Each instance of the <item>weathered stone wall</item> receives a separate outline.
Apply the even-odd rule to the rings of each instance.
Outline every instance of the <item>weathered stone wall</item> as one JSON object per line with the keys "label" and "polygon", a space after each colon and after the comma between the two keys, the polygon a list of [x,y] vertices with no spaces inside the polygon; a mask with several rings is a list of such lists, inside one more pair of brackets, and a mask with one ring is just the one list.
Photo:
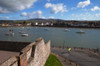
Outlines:
{"label": "weathered stone wall", "polygon": [[[10,44],[14,46],[14,45],[21,50],[20,53],[21,54],[17,57],[13,57],[9,59],[6,61],[1,65],[0,66],[44,66],[47,59],[50,53],[50,42],[49,40],[46,44],[42,38],[39,38],[37,41],[30,44],[31,43],[27,44],[26,42],[24,46],[23,44],[25,43],[23,43],[21,49],[19,47],[21,46],[20,43],[18,47],[17,45],[19,44],[17,43],[18,44],[10,43],[9,46]],[[11,50],[11,47],[9,48],[7,46],[8,44],[8,42],[6,46],[8,49],[9,50]],[[12,48],[13,50],[13,51],[18,49],[14,48],[16,49]],[[23,46],[25,48],[22,49]],[[2,43],[1,46],[3,46]]]}
{"label": "weathered stone wall", "polygon": [[36,43],[35,54],[34,55],[34,59],[27,65],[30,66],[44,66],[47,59],[50,53],[50,41],[49,41],[45,44],[43,39],[41,38],[39,38]]}
{"label": "weathered stone wall", "polygon": [[12,57],[0,65],[1,66],[18,66],[18,58],[16,57]]}
{"label": "weathered stone wall", "polygon": [[25,52],[24,55],[23,53],[20,57],[20,60],[19,65],[22,66],[26,66],[27,64],[27,57]]}
{"label": "weathered stone wall", "polygon": [[32,47],[35,43],[32,43],[30,44],[23,49],[22,49],[20,57],[20,66],[26,66],[27,65],[30,58],[31,57]]}

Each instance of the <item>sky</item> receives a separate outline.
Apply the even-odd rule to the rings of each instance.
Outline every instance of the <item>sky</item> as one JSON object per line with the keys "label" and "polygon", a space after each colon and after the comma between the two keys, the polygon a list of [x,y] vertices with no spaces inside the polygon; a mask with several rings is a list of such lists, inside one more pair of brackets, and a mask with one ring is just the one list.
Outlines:
{"label": "sky", "polygon": [[49,19],[56,19],[71,20],[100,20],[100,1],[98,0],[0,0],[0,20],[21,20],[25,19],[24,20],[36,18]]}

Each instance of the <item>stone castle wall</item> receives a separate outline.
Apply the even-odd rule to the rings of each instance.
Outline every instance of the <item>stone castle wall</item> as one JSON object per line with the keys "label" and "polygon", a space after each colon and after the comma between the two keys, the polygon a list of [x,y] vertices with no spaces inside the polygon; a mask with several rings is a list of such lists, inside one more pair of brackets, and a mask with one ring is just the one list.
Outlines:
{"label": "stone castle wall", "polygon": [[15,57],[12,57],[0,65],[1,66],[18,66],[18,58],[14,56]]}
{"label": "stone castle wall", "polygon": [[43,38],[42,40],[41,38],[37,40],[36,45],[35,51],[34,58],[28,65],[29,66],[44,66],[47,59],[50,53],[50,41],[48,41],[45,45]]}
{"label": "stone castle wall", "polygon": [[3,65],[0,65],[1,66],[44,66],[47,59],[50,53],[50,42],[49,40],[46,44],[42,38],[39,38],[36,42],[30,43],[29,45],[25,45],[27,46],[25,47],[19,52],[21,54],[17,57],[13,57],[7,60],[3,63],[1,64]]}

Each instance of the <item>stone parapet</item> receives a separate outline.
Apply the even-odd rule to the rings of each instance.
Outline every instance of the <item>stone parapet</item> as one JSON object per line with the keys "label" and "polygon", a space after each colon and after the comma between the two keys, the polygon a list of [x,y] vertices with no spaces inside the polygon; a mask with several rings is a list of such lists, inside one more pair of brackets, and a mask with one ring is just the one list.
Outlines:
{"label": "stone parapet", "polygon": [[[0,45],[1,46],[3,47],[4,46],[4,49],[2,48],[0,49],[5,50],[7,51],[7,48],[9,52],[10,51],[15,52],[13,51],[18,52],[19,52],[19,56],[14,57],[10,57],[12,58],[6,60],[5,62],[0,65],[1,66],[44,66],[47,59],[50,53],[50,42],[49,40],[46,44],[42,38],[40,38],[35,41],[37,42],[33,42],[31,43],[30,41],[29,45],[27,41],[24,46],[24,43],[20,42],[22,43],[18,42],[17,43],[15,42],[6,42],[6,45],[7,46],[2,45],[5,44],[5,42],[0,42],[2,43],[4,43]],[[13,48],[11,48],[12,45]]]}

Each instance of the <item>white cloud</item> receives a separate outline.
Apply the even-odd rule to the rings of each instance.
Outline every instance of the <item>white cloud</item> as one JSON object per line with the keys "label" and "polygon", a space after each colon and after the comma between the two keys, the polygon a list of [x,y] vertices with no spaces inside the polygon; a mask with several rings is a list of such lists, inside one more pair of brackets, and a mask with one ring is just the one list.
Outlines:
{"label": "white cloud", "polygon": [[100,13],[94,15],[97,17],[100,17]]}
{"label": "white cloud", "polygon": [[31,13],[28,13],[28,17],[31,18],[40,18],[44,19],[46,18],[42,16],[42,11],[39,10]]}
{"label": "white cloud", "polygon": [[46,18],[42,16],[42,17],[39,18],[45,19]]}
{"label": "white cloud", "polygon": [[23,16],[27,16],[27,14],[28,13],[24,12],[20,15]]}
{"label": "white cloud", "polygon": [[86,0],[88,1],[79,2],[77,6],[79,9],[80,7],[83,8],[87,6],[90,5],[90,0]]}
{"label": "white cloud", "polygon": [[5,17],[5,19],[9,19],[9,17]]}
{"label": "white cloud", "polygon": [[8,13],[8,11],[7,10],[0,7],[0,13]]}
{"label": "white cloud", "polygon": [[100,8],[97,6],[93,6],[95,7],[90,10],[93,11],[100,10]]}
{"label": "white cloud", "polygon": [[53,18],[55,17],[52,16],[48,17],[48,19],[55,19]]}
{"label": "white cloud", "polygon": [[30,8],[37,0],[0,0],[0,13],[3,13],[14,12],[26,9],[26,8]]}
{"label": "white cloud", "polygon": [[6,20],[10,18],[8,17],[2,17],[0,16],[1,21],[2,20]]}
{"label": "white cloud", "polygon": [[78,14],[71,14],[70,17],[71,18],[78,20],[100,20],[100,13],[96,14],[92,14],[88,12],[84,13]]}
{"label": "white cloud", "polygon": [[50,3],[46,3],[45,6],[45,8],[50,8],[51,9],[51,13],[55,14],[59,12],[64,13],[62,12],[67,12],[69,10],[66,9],[66,5],[65,5],[62,3],[54,4]]}

